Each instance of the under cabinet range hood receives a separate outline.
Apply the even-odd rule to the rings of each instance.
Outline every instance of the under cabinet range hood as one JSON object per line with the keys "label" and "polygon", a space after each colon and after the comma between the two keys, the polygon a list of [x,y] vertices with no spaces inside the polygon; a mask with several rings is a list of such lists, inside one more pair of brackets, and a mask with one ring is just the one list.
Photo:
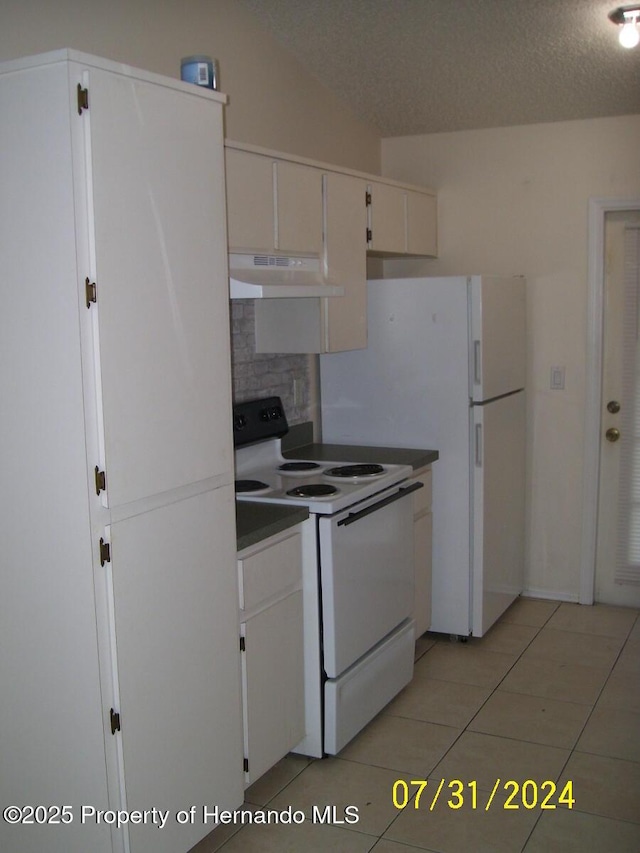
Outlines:
{"label": "under cabinet range hood", "polygon": [[296,256],[265,254],[242,254],[230,253],[229,259],[230,295],[231,299],[254,298],[270,298],[340,296],[344,294],[344,287],[335,284],[323,276],[320,258],[312,256]]}

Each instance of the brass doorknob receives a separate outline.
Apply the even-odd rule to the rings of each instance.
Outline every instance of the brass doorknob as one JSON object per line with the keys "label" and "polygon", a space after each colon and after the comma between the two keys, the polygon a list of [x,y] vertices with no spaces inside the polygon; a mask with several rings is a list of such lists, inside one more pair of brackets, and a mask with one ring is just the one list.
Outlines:
{"label": "brass doorknob", "polygon": [[610,413],[614,413],[614,414],[619,412],[621,407],[619,402],[615,400],[611,400],[607,405],[607,409]]}
{"label": "brass doorknob", "polygon": [[605,434],[606,439],[610,442],[617,442],[620,438],[621,433],[619,429],[615,428],[608,428]]}

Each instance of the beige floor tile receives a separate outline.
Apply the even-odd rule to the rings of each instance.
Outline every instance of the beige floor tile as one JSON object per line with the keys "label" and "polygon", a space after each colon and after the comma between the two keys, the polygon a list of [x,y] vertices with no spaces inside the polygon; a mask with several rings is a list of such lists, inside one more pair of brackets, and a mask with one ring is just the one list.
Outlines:
{"label": "beige floor tile", "polygon": [[419,660],[423,654],[435,645],[437,641],[435,637],[429,634],[425,634],[417,639],[415,645],[415,653],[414,660]]}
{"label": "beige floor tile", "polygon": [[432,679],[424,677],[412,681],[386,708],[383,713],[403,717],[462,728],[466,726],[491,694],[491,689],[468,684]]}
{"label": "beige floor tile", "polygon": [[[241,821],[236,823],[219,824],[216,828],[191,849],[188,853],[214,853],[220,849],[230,838],[242,829],[243,825]],[[259,807],[245,802],[238,811],[249,811],[254,812],[260,809]]]}
{"label": "beige floor tile", "polygon": [[275,824],[246,826],[224,846],[223,853],[299,853],[303,851],[310,853],[368,853],[377,841],[376,837],[334,826],[313,824],[310,813],[307,822],[297,825]]}
{"label": "beige floor tile", "polygon": [[261,806],[267,803],[309,765],[311,759],[293,754],[288,754],[272,768],[249,787],[245,790],[245,802]]}
{"label": "beige floor tile", "polygon": [[234,835],[243,827],[230,824],[231,825],[219,825],[210,833],[197,844],[188,851],[188,853],[215,853]]}
{"label": "beige floor tile", "polygon": [[545,811],[536,825],[530,838],[524,849],[524,853],[637,853],[640,849],[640,825],[611,819],[562,808],[554,811]]}
{"label": "beige floor tile", "polygon": [[479,640],[472,639],[471,643],[479,645],[484,650],[519,655],[525,650],[540,630],[536,627],[506,622],[498,622]]}
{"label": "beige floor tile", "polygon": [[597,703],[595,708],[615,708],[640,713],[640,678],[622,671],[616,672],[614,671],[608,679]]}
{"label": "beige floor tile", "polygon": [[560,630],[592,634],[626,639],[632,628],[637,616],[637,611],[627,608],[596,604],[591,606],[563,603],[556,611],[550,619],[546,627]]}
{"label": "beige floor tile", "polygon": [[474,807],[470,789],[462,790],[463,804],[459,809],[450,808],[447,803],[460,804],[460,799],[443,789],[443,797],[437,800],[432,812],[429,808],[435,795],[431,793],[421,798],[419,809],[407,806],[383,837],[440,853],[520,853],[538,817],[536,812],[523,809],[513,810],[504,810],[504,796],[496,795],[487,811],[485,811],[490,796],[488,792],[478,791]]}
{"label": "beige floor tile", "polygon": [[638,617],[635,622],[628,639],[635,642],[640,642],[640,617]]}
{"label": "beige floor tile", "polygon": [[407,845],[402,843],[398,843],[382,838],[378,842],[371,852],[374,853],[424,853],[425,848],[421,848]]}
{"label": "beige floor tile", "polygon": [[328,758],[312,763],[273,800],[269,803],[269,807],[283,809],[290,805],[311,815],[313,805],[323,809],[326,805],[335,806],[340,814],[347,805],[358,807],[359,821],[353,828],[361,832],[380,836],[397,814],[392,802],[393,783],[399,778],[398,772],[334,758]]}
{"label": "beige floor tile", "polygon": [[614,667],[614,673],[618,673],[623,672],[636,675],[640,673],[640,641],[633,640],[629,640],[625,645]]}
{"label": "beige floor tile", "polygon": [[576,751],[571,756],[557,786],[562,787],[568,780],[572,780],[576,810],[615,819],[640,823],[640,810],[638,806],[640,794],[640,764],[634,762],[584,753]]}
{"label": "beige floor tile", "polygon": [[489,699],[469,725],[469,730],[569,749],[573,748],[592,710],[591,706],[527,695],[497,691]]}
{"label": "beige floor tile", "polygon": [[[576,746],[579,751],[639,762],[640,762],[640,714],[631,711],[603,707],[594,710]],[[640,800],[637,808],[640,814]]]}
{"label": "beige floor tile", "polygon": [[395,770],[402,774],[407,774],[425,778],[441,759],[460,734],[462,729],[389,715],[379,715],[338,755],[342,759]]}
{"label": "beige floor tile", "polygon": [[524,658],[539,658],[577,665],[581,665],[588,661],[590,666],[599,667],[612,667],[623,645],[623,639],[559,630],[545,626],[531,643],[523,654]]}
{"label": "beige floor tile", "polygon": [[521,658],[499,686],[498,690],[531,695],[584,704],[595,704],[609,674],[609,668],[569,664],[552,660],[532,658]]}
{"label": "beige floor tile", "polygon": [[559,606],[559,602],[529,598],[519,598],[508,608],[498,621],[526,625],[540,628],[545,624]]}
{"label": "beige floor tile", "polygon": [[519,783],[530,778],[538,784],[548,780],[556,781],[569,755],[569,750],[469,731],[465,731],[430,775],[431,779],[458,779],[466,783],[475,781],[480,789],[491,791],[497,779],[514,780]]}
{"label": "beige floor tile", "polygon": [[451,644],[439,643],[428,651],[417,663],[414,670],[414,680],[426,677],[492,688],[499,683],[517,659],[517,655],[509,655],[485,650],[469,643],[459,643]]}

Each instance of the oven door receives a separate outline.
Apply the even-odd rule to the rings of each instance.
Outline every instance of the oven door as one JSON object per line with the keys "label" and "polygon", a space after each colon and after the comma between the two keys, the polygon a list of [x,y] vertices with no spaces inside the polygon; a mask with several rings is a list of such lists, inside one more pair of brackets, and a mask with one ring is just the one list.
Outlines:
{"label": "oven door", "polygon": [[328,678],[336,678],[365,654],[412,614],[414,589],[413,503],[409,495],[423,484],[414,482],[408,486],[394,486],[351,508],[331,516],[319,516],[319,528],[323,639],[323,665]]}

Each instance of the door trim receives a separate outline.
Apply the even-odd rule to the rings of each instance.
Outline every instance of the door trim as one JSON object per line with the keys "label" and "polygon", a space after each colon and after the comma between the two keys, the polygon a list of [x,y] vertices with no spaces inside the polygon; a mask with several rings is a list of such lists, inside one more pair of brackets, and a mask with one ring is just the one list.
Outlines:
{"label": "door trim", "polygon": [[588,283],[587,328],[584,473],[579,604],[594,604],[600,457],[600,442],[602,391],[604,275],[604,244],[605,220],[607,213],[629,210],[640,210],[640,197],[625,199],[590,198],[588,210]]}

